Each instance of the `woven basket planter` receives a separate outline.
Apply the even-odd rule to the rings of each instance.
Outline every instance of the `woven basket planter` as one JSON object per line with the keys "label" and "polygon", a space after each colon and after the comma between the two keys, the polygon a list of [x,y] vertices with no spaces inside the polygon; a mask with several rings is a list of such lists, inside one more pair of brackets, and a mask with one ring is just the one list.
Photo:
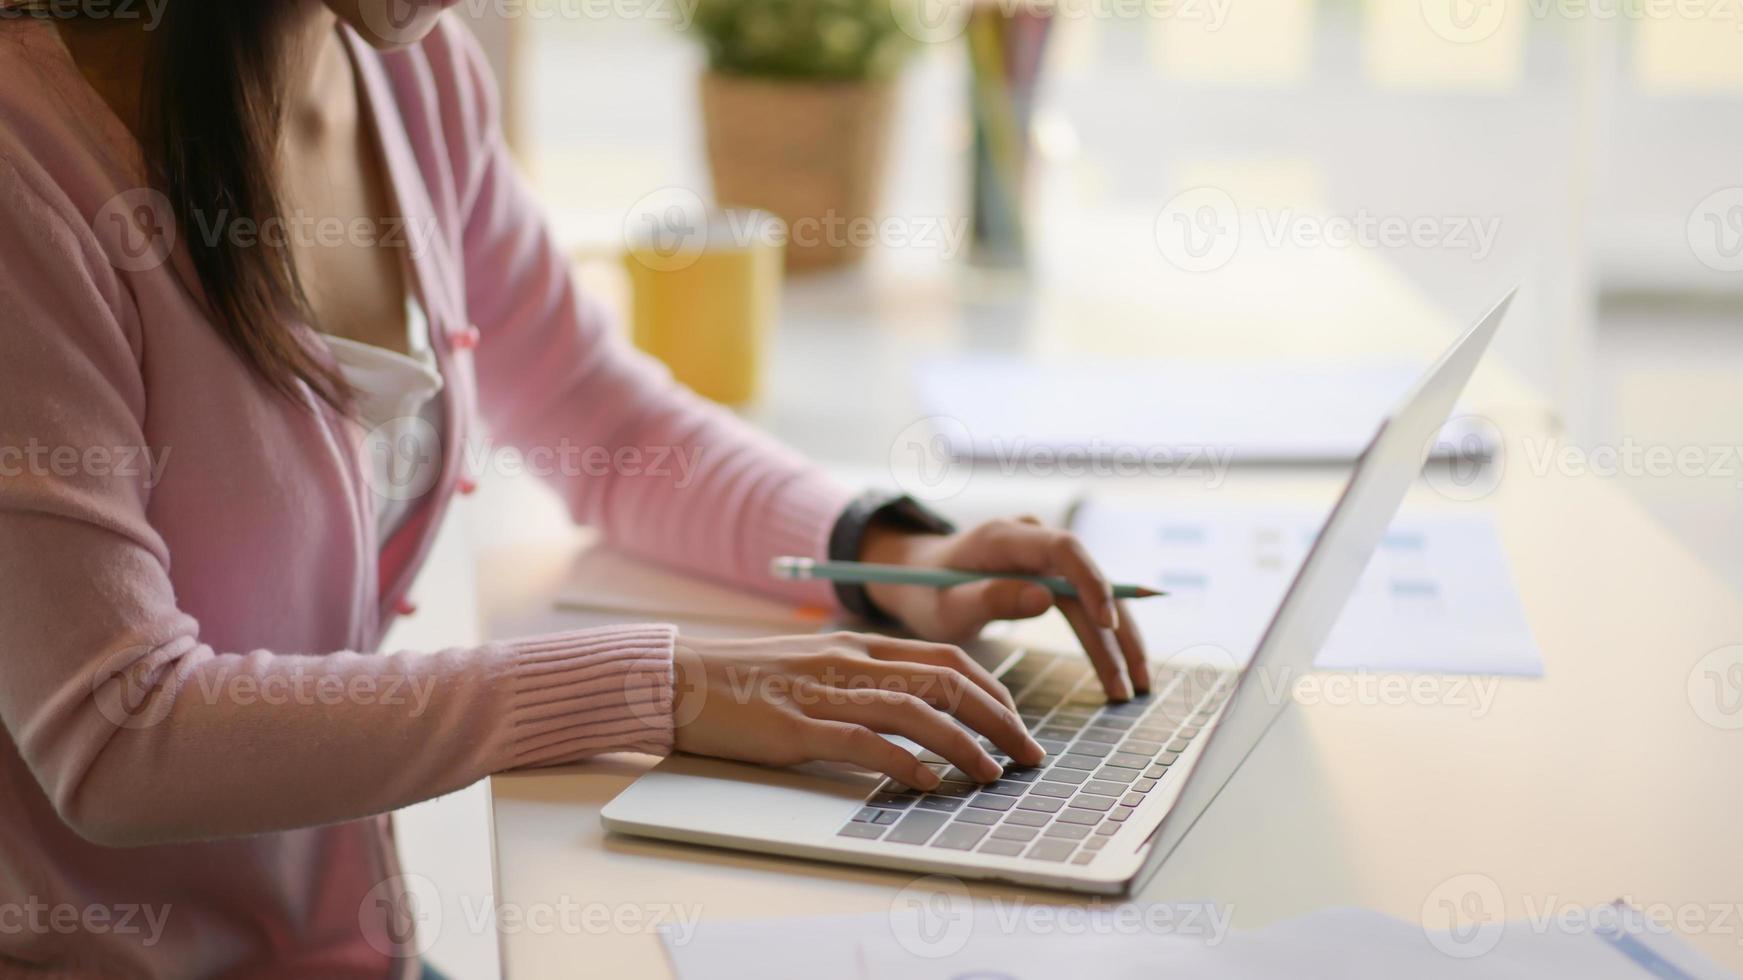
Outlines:
{"label": "woven basket planter", "polygon": [[855,261],[862,256],[875,227],[877,195],[884,174],[893,88],[892,82],[821,82],[768,80],[706,71],[701,78],[701,97],[708,157],[718,204],[724,207],[750,207],[770,211],[788,226],[787,267],[793,270],[819,269]]}

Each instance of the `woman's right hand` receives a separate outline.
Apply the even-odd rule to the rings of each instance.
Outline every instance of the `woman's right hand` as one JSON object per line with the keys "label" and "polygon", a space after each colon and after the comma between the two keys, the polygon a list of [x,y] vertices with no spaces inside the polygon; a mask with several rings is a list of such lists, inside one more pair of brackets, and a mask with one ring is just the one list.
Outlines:
{"label": "woman's right hand", "polygon": [[674,745],[679,751],[778,766],[814,761],[843,762],[879,772],[920,790],[936,788],[941,777],[911,753],[881,737],[880,733],[905,736],[983,783],[998,778],[1003,768],[974,736],[953,721],[951,716],[983,735],[1019,765],[1038,765],[1046,754],[1025,729],[1005,688],[956,646],[847,632],[750,640],[714,640],[679,636],[674,654]]}

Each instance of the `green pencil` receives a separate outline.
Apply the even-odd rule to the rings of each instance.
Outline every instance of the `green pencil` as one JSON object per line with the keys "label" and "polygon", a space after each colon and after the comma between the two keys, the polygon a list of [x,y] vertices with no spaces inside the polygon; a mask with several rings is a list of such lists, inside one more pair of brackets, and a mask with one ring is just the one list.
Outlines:
{"label": "green pencil", "polygon": [[[789,580],[820,579],[839,582],[916,585],[944,588],[992,579],[1013,579],[1038,584],[1063,597],[1078,597],[1077,589],[1063,577],[1022,574],[929,569],[894,565],[840,561],[825,561],[793,556],[783,556],[771,560],[771,573],[774,577]],[[1162,596],[1168,593],[1137,585],[1117,584],[1113,587],[1115,597],[1122,599]]]}

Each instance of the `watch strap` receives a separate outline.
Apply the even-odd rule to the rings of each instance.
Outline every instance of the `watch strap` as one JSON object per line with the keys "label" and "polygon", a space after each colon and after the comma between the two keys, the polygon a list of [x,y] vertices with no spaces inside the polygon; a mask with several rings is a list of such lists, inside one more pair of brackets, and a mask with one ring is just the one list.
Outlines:
{"label": "watch strap", "polygon": [[[828,548],[828,559],[835,561],[859,561],[867,532],[874,525],[920,534],[952,534],[957,528],[952,522],[906,495],[895,495],[869,490],[853,500],[838,518],[831,532]],[[834,587],[838,600],[845,609],[857,616],[873,622],[887,624],[894,621],[875,606],[863,584],[836,582]]]}

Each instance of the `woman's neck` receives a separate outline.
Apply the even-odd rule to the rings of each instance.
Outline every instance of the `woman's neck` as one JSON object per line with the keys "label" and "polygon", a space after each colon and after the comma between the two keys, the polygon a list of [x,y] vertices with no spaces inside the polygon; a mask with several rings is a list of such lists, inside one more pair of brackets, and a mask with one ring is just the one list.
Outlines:
{"label": "woman's neck", "polygon": [[336,96],[352,85],[351,73],[337,34],[337,18],[322,0],[290,0],[286,5],[284,29],[285,44],[281,94],[287,127],[293,135],[300,131],[322,132],[325,128]]}

